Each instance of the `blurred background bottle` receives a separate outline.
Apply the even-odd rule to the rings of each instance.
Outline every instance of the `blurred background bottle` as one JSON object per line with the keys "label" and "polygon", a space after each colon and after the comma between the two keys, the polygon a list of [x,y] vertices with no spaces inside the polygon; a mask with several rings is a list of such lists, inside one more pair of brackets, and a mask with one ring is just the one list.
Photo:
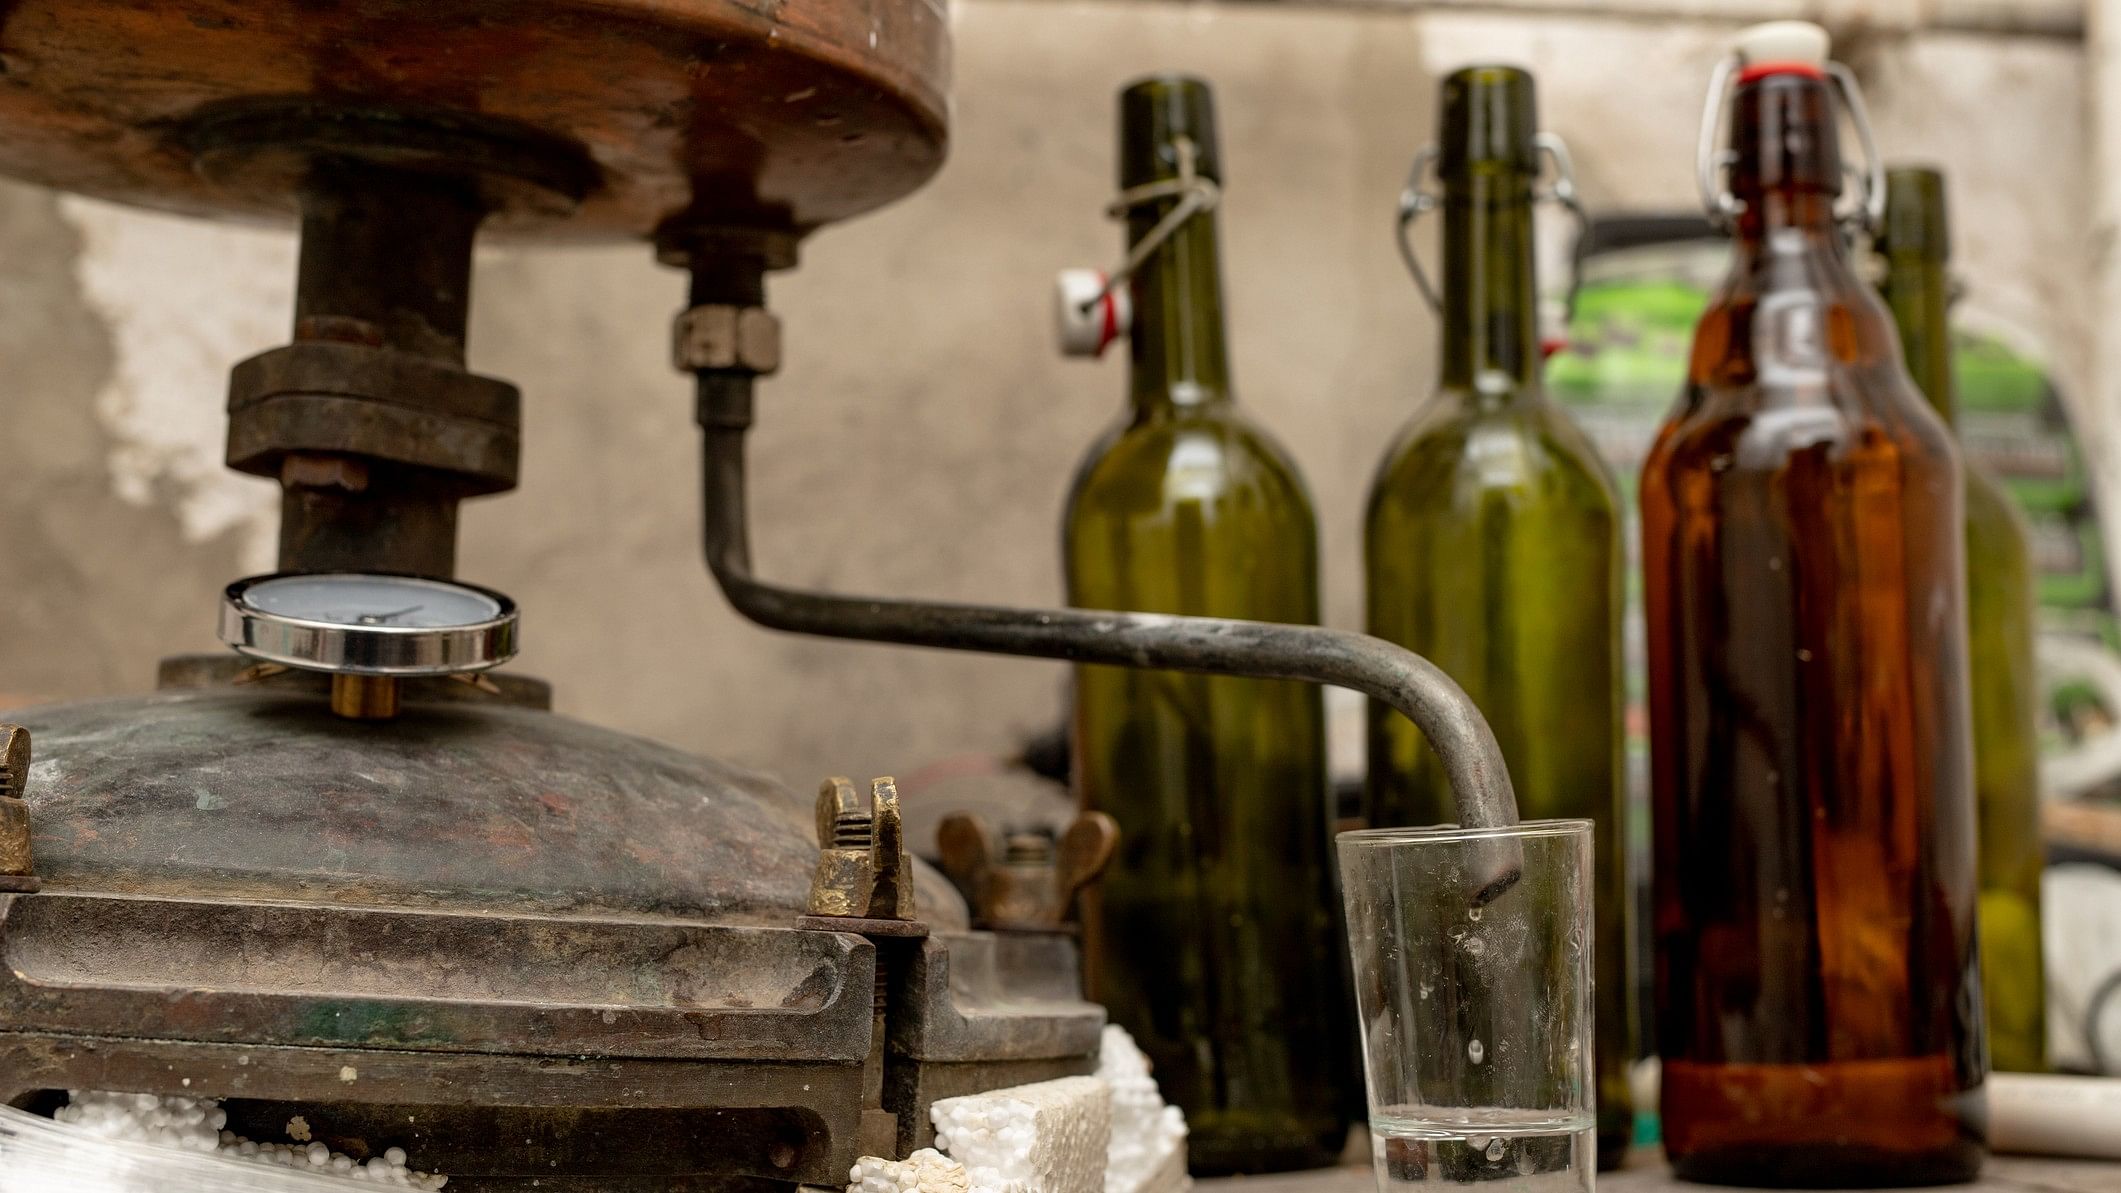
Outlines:
{"label": "blurred background bottle", "polygon": [[[2040,693],[2035,651],[2035,598],[2027,531],[2014,503],[1997,481],[1962,452],[1966,521],[1967,602],[1979,860],[1979,929],[1990,1060],[1996,1070],[2036,1072],[2047,1068],[2040,904],[2043,854],[2039,830],[2039,749],[2036,702]],[[1950,301],[1948,210],[1942,173],[1926,167],[1898,167],[1888,171],[1885,215],[1874,244],[1884,267],[1881,289],[1895,321],[1909,374],[1946,424],[1956,427],[1958,410],[1948,317]]]}
{"label": "blurred background bottle", "polygon": [[[1422,404],[1383,460],[1370,491],[1365,535],[1368,631],[1427,656],[1459,683],[1488,716],[1508,762],[1524,818],[1590,818],[1596,825],[1599,1155],[1606,1167],[1621,1160],[1633,1126],[1626,1072],[1634,1051],[1628,957],[1621,707],[1621,542],[1615,489],[1592,443],[1542,388],[1534,265],[1534,189],[1542,169],[1533,79],[1516,67],[1476,66],[1454,72],[1442,83],[1437,169],[1442,188],[1441,372],[1434,395]],[[1449,783],[1416,727],[1374,700],[1369,711],[1368,815],[1376,826],[1424,825],[1455,821]]]}
{"label": "blurred background bottle", "polygon": [[1983,1158],[1982,998],[1974,946],[1976,867],[1965,613],[1961,468],[1950,434],[1909,380],[1886,310],[1851,268],[1835,205],[1842,173],[1823,31],[1787,21],[1741,35],[1725,193],[1714,200],[1734,221],[1732,270],[1698,326],[1687,384],[1645,464],[1641,489],[1652,733],[1658,1030],[1665,1148],[1679,1176],[1725,1184],[1904,1185],[1972,1179]]}
{"label": "blurred background bottle", "polygon": [[[1352,1033],[1328,857],[1329,818],[1321,690],[1308,684],[1082,666],[1076,680],[1074,783],[1082,806],[1111,813],[1122,830],[1117,856],[1084,907],[1092,993],[1147,1052],[1163,1092],[1186,1112],[1195,1174],[1254,1172],[1331,1165],[1343,1151],[1357,1079],[1350,1069]],[[1234,406],[1226,352],[1216,222],[1212,210],[1189,218],[1132,276],[1131,408],[1082,465],[1070,497],[1064,535],[1068,598],[1076,606],[1312,623],[1319,619],[1315,513],[1288,457]],[[1210,92],[1198,79],[1156,76],[1120,93],[1120,187],[1125,191],[1194,175],[1221,182]],[[1180,198],[1172,191],[1128,206],[1128,245],[1138,243]]]}

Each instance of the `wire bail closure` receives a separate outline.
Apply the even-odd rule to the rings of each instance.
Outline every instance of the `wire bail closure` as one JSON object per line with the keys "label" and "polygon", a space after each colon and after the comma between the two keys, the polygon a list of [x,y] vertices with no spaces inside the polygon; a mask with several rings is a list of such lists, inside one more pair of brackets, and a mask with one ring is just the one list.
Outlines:
{"label": "wire bail closure", "polygon": [[[1399,200],[1396,233],[1398,250],[1418,289],[1433,311],[1442,311],[1441,295],[1421,264],[1410,237],[1415,222],[1441,205],[1439,196],[1423,187],[1439,152],[1433,143],[1418,150]],[[1576,184],[1573,162],[1565,143],[1557,134],[1542,132],[1533,137],[1537,152],[1553,163],[1554,179],[1542,192],[1535,187],[1533,201],[1554,201],[1566,209],[1576,223],[1579,239],[1589,230],[1589,218]],[[1577,285],[1572,281],[1566,305],[1573,312]]]}
{"label": "wire bail closure", "polygon": [[[1721,231],[1730,233],[1744,205],[1725,185],[1724,173],[1735,161],[1735,150],[1717,146],[1732,88],[1731,81],[1743,64],[1734,53],[1719,61],[1711,75],[1697,147],[1697,186],[1709,220]],[[1855,203],[1835,212],[1837,220],[1849,233],[1874,232],[1882,224],[1885,201],[1885,169],[1856,77],[1845,64],[1829,60],[1822,69],[1841,97],[1841,103],[1857,135],[1864,159],[1860,170],[1843,163],[1843,169],[1854,178]]]}
{"label": "wire bail closure", "polygon": [[1123,219],[1136,207],[1176,197],[1179,201],[1132,247],[1121,264],[1108,273],[1099,291],[1078,302],[1079,313],[1088,313],[1128,279],[1192,217],[1211,211],[1219,205],[1221,190],[1214,180],[1197,175],[1196,163],[1199,150],[1191,138],[1181,135],[1171,141],[1177,160],[1178,177],[1122,190],[1104,211],[1108,218]]}

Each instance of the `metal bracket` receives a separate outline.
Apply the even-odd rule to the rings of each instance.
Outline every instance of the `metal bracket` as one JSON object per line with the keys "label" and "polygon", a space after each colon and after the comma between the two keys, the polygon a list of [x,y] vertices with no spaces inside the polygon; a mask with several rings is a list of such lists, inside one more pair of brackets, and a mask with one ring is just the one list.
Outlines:
{"label": "metal bracket", "polygon": [[[1442,309],[1440,292],[1427,275],[1411,242],[1412,225],[1442,204],[1439,196],[1423,188],[1428,171],[1438,155],[1437,147],[1430,145],[1418,150],[1399,200],[1396,228],[1396,243],[1403,261],[1424,298],[1435,312]],[[1576,183],[1573,161],[1564,141],[1556,134],[1543,132],[1535,135],[1536,150],[1553,163],[1554,179],[1542,193],[1535,188],[1534,201],[1554,201],[1567,210],[1577,225],[1579,240],[1588,232],[1589,220]],[[1579,282],[1572,277],[1565,308],[1573,315]]]}
{"label": "metal bracket", "polygon": [[[1697,144],[1696,165],[1697,187],[1710,222],[1721,231],[1730,232],[1744,205],[1726,186],[1722,174],[1734,161],[1734,151],[1718,147],[1723,117],[1732,89],[1732,80],[1743,64],[1734,53],[1719,61],[1711,75]],[[1823,66],[1827,77],[1842,97],[1842,104],[1857,134],[1865,159],[1857,177],[1855,204],[1836,212],[1838,221],[1847,229],[1872,232],[1882,224],[1886,196],[1885,169],[1855,75],[1845,64],[1829,61]]]}

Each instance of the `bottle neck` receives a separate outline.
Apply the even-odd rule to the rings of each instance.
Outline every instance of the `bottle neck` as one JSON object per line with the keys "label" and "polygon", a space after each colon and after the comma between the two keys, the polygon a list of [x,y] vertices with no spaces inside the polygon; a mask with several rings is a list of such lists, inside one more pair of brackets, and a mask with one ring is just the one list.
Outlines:
{"label": "bottle neck", "polygon": [[1446,181],[1443,206],[1442,381],[1446,389],[1509,400],[1532,393],[1541,358],[1534,287],[1534,242],[1530,176],[1512,168],[1480,168]]}
{"label": "bottle neck", "polygon": [[1894,319],[1910,377],[1947,424],[1956,425],[1958,410],[1953,375],[1948,318],[1949,284],[1944,262],[1894,253],[1887,258],[1888,268],[1882,292]]}
{"label": "bottle neck", "polygon": [[1801,74],[1775,74],[1740,86],[1733,99],[1731,190],[1740,205],[1734,228],[1735,261],[1740,274],[1759,268],[1775,269],[1794,262],[1806,267],[1788,278],[1834,289],[1862,288],[1852,269],[1834,205],[1843,182],[1831,96],[1823,79]]}
{"label": "bottle neck", "polygon": [[[1213,211],[1194,215],[1155,251],[1130,280],[1132,305],[1130,393],[1138,415],[1227,403],[1231,398],[1223,313],[1218,235]],[[1137,208],[1129,218],[1129,246],[1136,244],[1173,205],[1175,199]]]}

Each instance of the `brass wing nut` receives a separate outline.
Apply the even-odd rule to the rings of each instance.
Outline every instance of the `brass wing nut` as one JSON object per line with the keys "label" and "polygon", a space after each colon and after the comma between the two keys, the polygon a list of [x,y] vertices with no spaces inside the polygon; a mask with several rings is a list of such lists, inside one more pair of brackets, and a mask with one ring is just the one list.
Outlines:
{"label": "brass wing nut", "polygon": [[22,797],[31,761],[30,735],[26,729],[12,725],[0,725],[0,891],[23,892],[37,889],[31,850],[31,829],[28,808]]}
{"label": "brass wing nut", "polygon": [[1081,889],[1097,878],[1112,856],[1119,832],[1110,815],[1094,811],[1081,814],[1056,841],[1047,830],[1012,832],[1002,837],[978,816],[962,813],[945,818],[938,832],[938,847],[944,870],[966,894],[976,919],[981,925],[1004,930],[1052,931],[1064,925]]}
{"label": "brass wing nut", "polygon": [[903,834],[895,779],[883,776],[872,781],[869,806],[864,809],[852,780],[837,776],[821,783],[817,804],[819,859],[810,890],[809,915],[821,917],[911,921],[916,918],[913,873]]}

